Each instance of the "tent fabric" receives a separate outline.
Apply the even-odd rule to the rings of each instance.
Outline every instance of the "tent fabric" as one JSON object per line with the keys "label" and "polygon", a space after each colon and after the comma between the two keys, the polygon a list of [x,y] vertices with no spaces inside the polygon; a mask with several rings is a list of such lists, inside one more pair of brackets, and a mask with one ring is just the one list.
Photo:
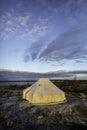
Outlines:
{"label": "tent fabric", "polygon": [[64,102],[66,100],[65,95],[65,93],[57,87],[48,79],[44,78],[40,78],[38,81],[31,86],[23,90],[23,99],[25,99],[29,101],[29,103],[37,105],[46,105],[60,103]]}

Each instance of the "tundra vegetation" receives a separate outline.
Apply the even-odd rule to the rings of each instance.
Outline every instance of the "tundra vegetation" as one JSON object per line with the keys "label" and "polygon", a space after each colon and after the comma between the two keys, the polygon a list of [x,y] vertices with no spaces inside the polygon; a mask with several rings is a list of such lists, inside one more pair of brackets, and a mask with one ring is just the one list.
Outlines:
{"label": "tundra vegetation", "polygon": [[36,130],[57,130],[78,130],[76,129],[82,130],[86,130],[87,128],[87,81],[85,80],[52,80],[53,83],[65,92],[66,96],[67,102],[66,102],[62,104],[58,104],[50,106],[36,106],[30,105],[28,101],[22,99],[22,90],[30,86],[29,84],[23,85],[17,85],[1,86],[0,89],[0,129],[3,130],[7,129],[8,130],[29,130],[27,129]]}

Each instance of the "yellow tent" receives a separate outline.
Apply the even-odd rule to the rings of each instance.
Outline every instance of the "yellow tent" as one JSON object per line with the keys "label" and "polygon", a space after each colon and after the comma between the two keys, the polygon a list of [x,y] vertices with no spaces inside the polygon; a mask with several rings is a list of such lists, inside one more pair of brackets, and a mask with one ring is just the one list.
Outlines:
{"label": "yellow tent", "polygon": [[29,101],[29,103],[33,104],[34,105],[47,105],[59,103],[64,102],[66,100],[65,95],[65,93],[53,84],[49,79],[45,78],[40,78],[38,81],[31,86],[23,90],[23,99],[25,99]]}

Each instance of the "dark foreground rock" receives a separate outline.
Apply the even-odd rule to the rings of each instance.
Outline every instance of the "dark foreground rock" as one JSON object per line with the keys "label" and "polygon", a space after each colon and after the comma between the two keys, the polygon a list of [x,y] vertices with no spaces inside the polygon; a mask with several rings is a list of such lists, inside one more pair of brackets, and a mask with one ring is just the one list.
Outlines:
{"label": "dark foreground rock", "polygon": [[0,130],[87,130],[87,99],[85,100],[84,100],[77,98],[71,97],[67,97],[67,102],[62,104],[58,104],[50,106],[33,106],[28,103],[28,101],[22,100],[23,99],[19,96],[16,96],[12,97],[4,98],[0,99]]}

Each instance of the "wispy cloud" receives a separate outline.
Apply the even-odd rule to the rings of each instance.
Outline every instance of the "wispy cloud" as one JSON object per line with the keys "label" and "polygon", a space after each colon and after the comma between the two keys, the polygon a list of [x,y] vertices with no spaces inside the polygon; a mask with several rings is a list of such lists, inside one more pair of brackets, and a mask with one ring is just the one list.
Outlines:
{"label": "wispy cloud", "polygon": [[[17,13],[14,9],[11,9],[11,13],[10,11],[5,12],[1,14],[0,25],[0,37],[5,40],[6,40],[10,38],[16,38],[16,37],[21,40],[25,40],[29,42],[29,48],[25,50],[24,57],[24,62],[28,62],[30,60],[36,60],[49,62],[53,61],[70,60],[75,60],[77,64],[78,63],[81,63],[81,58],[85,60],[83,62],[87,60],[87,1],[85,0],[60,0],[62,1],[56,0],[37,0],[34,2],[31,1],[28,5],[28,0],[26,1],[21,1],[16,4],[18,8],[17,7],[18,11]],[[48,36],[49,41],[53,41],[48,43],[44,40],[46,36]],[[56,39],[55,40],[51,39],[51,37],[56,36],[54,35],[58,33],[58,35]],[[25,5],[27,6],[25,8],[24,4]],[[50,34],[50,36],[47,35]],[[53,33],[48,33],[51,32]],[[31,43],[31,48],[30,46]]]}
{"label": "wispy cloud", "polygon": [[5,23],[8,25],[13,25],[13,22],[10,20],[9,20]]}
{"label": "wispy cloud", "polygon": [[33,60],[32,61],[39,58],[40,53],[44,51],[46,44],[45,46],[45,42],[44,38],[41,39],[33,43],[32,44],[26,51],[25,49],[24,58],[24,62],[28,62],[29,60]]}
{"label": "wispy cloud", "polygon": [[85,54],[87,57],[87,46],[85,46],[87,42],[87,40],[77,41],[75,39],[73,35],[74,41],[71,40],[71,41],[66,38],[68,38],[68,34],[67,37],[65,34],[65,38],[61,37],[64,39],[59,38],[55,40],[57,41],[54,41],[48,45],[47,49],[41,54],[39,58],[45,59],[51,61],[52,61],[53,58],[54,62],[56,60],[65,60],[63,59],[70,60],[79,59],[83,57]]}
{"label": "wispy cloud", "polygon": [[[41,51],[37,51],[38,59],[41,60],[49,61],[70,60],[81,59],[82,57],[85,61],[85,58],[87,58],[87,38],[84,36],[87,35],[86,29],[87,31],[87,26],[86,26],[87,24],[84,25],[80,26],[82,25],[79,25],[75,26],[69,30],[63,33],[54,40],[53,42],[49,43],[41,53],[38,53]],[[37,52],[36,51],[36,48],[33,47],[32,50],[31,57],[33,57],[33,55],[37,55],[33,53]],[[43,45],[39,45],[39,50],[42,46]],[[34,59],[36,58],[35,56]]]}
{"label": "wispy cloud", "polygon": [[[8,12],[7,14],[7,12],[5,13],[1,16],[0,23],[1,23],[0,30],[1,30],[0,33],[1,38],[5,40],[12,37],[14,33],[14,37],[18,37],[21,40],[25,40],[23,39],[29,40],[33,42],[34,42],[34,38],[36,40],[44,35],[45,35],[46,32],[48,27],[46,23],[47,23],[47,19],[41,19],[40,17],[36,18],[39,20],[37,22],[31,23],[32,19],[33,16],[30,14],[24,13],[26,14],[15,16],[11,13]],[[7,32],[7,28],[9,28],[8,30]],[[12,34],[10,33],[11,31],[12,33]]]}
{"label": "wispy cloud", "polygon": [[17,23],[23,26],[27,26],[27,22],[29,21],[30,17],[30,15],[26,15],[24,16],[19,16],[15,18],[16,22],[19,22]]}

